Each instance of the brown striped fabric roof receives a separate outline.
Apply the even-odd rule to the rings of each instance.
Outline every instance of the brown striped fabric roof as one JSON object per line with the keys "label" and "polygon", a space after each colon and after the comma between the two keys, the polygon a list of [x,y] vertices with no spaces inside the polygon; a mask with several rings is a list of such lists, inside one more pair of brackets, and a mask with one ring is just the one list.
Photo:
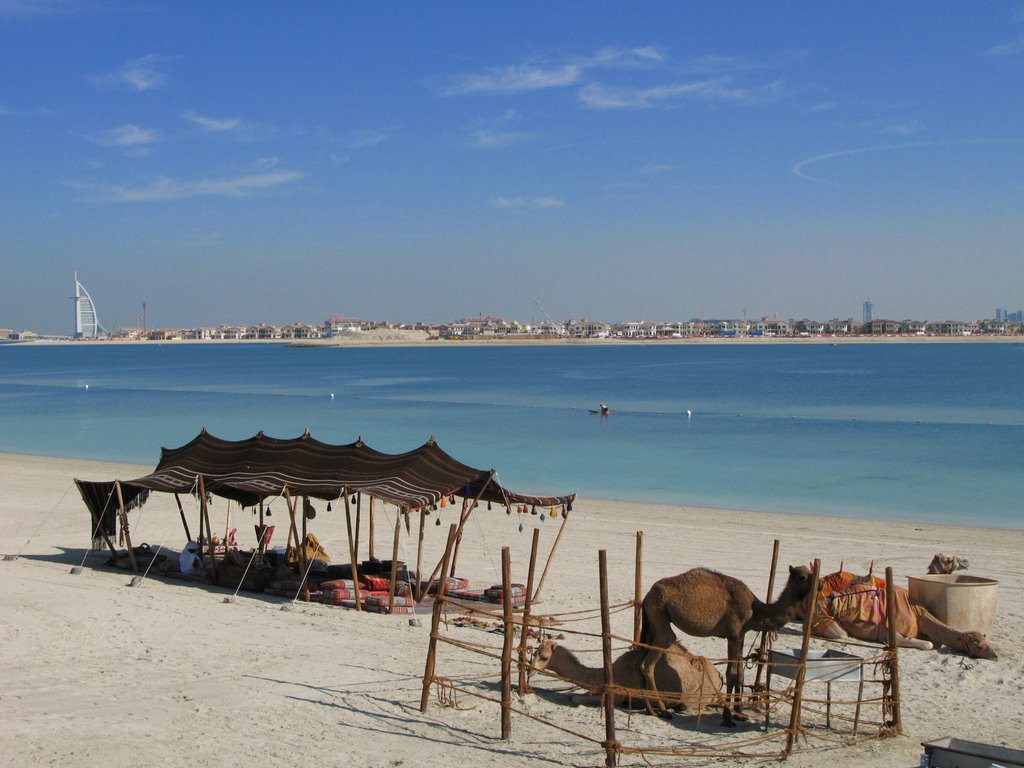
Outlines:
{"label": "brown striped fabric roof", "polygon": [[[282,495],[286,488],[291,496],[309,496],[327,500],[339,498],[343,493],[365,493],[389,503],[413,510],[438,503],[442,497],[460,496],[501,503],[552,506],[571,504],[576,495],[538,496],[514,492],[500,486],[489,471],[475,469],[456,460],[439,447],[433,438],[408,453],[389,454],[374,450],[360,440],[346,445],[323,444],[307,433],[295,439],[276,439],[260,433],[246,440],[233,441],[216,438],[204,429],[195,439],[177,449],[162,449],[161,459],[154,471],[146,476],[121,482],[123,501],[129,508],[143,504],[151,491],[196,495],[201,475],[206,492],[236,501],[245,506],[253,506],[263,499]],[[115,481],[76,481],[86,503],[97,517],[117,504],[113,494]]]}

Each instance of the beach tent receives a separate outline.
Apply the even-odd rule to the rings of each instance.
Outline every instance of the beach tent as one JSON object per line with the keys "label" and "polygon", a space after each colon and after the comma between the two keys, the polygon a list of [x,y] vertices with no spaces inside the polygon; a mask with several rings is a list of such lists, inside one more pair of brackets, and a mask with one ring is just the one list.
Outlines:
{"label": "beach tent", "polygon": [[[260,433],[249,439],[234,441],[217,438],[204,429],[195,439],[178,448],[161,450],[161,459],[152,473],[132,480],[75,481],[91,514],[94,539],[101,535],[113,551],[112,540],[119,519],[127,529],[126,511],[142,506],[152,492],[196,495],[201,505],[200,527],[210,531],[206,497],[218,496],[236,501],[243,507],[255,507],[267,499],[283,497],[288,501],[291,518],[289,537],[299,541],[295,511],[298,499],[304,496],[303,511],[310,497],[329,501],[343,499],[348,513],[349,496],[361,494],[398,506],[405,515],[419,510],[422,536],[423,515],[431,507],[455,496],[463,499],[458,535],[478,502],[497,502],[503,506],[558,507],[569,511],[576,494],[552,496],[529,495],[506,489],[495,480],[495,470],[481,470],[462,464],[439,447],[433,437],[413,451],[392,455],[369,448],[362,440],[342,445],[322,443],[307,432],[295,439],[276,439]],[[304,541],[306,514],[301,515]]]}

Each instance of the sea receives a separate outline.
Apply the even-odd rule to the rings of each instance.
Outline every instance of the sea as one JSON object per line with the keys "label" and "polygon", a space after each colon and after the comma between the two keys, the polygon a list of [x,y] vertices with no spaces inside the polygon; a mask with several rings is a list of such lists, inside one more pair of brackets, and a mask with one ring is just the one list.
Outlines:
{"label": "sea", "polygon": [[[864,343],[464,345],[452,343],[410,347],[295,347],[274,343],[152,343],[0,344],[0,452],[157,464],[161,448],[184,445],[204,429],[223,439],[243,439],[260,432],[284,439],[308,433],[323,442],[350,443],[360,438],[372,448],[393,453],[412,450],[433,437],[453,457],[479,469],[495,469],[502,485],[530,494],[578,493],[581,503],[593,498],[1005,528],[1024,528],[1024,343]],[[607,416],[594,412],[603,401],[611,408]]]}

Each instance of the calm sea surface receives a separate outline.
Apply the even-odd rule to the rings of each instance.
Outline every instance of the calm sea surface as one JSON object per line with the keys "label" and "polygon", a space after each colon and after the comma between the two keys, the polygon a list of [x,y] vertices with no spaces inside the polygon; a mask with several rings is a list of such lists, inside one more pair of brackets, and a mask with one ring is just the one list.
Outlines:
{"label": "calm sea surface", "polygon": [[[279,344],[0,345],[0,451],[156,464],[161,446],[174,447],[191,440],[203,427],[221,438],[243,439],[261,430],[274,437],[296,437],[307,428],[320,441],[349,443],[361,436],[371,447],[390,452],[410,451],[433,435],[457,459],[482,469],[495,468],[502,483],[521,491],[800,513],[814,513],[1024,528],[1024,343],[850,344],[733,345],[443,346],[424,348],[290,348]],[[608,418],[588,413],[603,400],[614,410]]]}

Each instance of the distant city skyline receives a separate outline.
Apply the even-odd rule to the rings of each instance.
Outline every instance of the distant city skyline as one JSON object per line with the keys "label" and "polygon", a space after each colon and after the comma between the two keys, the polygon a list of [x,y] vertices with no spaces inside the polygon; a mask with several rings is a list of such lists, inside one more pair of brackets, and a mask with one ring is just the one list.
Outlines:
{"label": "distant city skyline", "polygon": [[861,317],[868,296],[876,318],[969,319],[1024,305],[1024,136],[1024,6],[1017,4],[768,5],[756,2],[490,4],[444,1],[427,4],[343,4],[317,0],[294,7],[262,2],[120,4],[29,0],[0,4],[0,66],[8,75],[0,95],[0,134],[6,152],[0,182],[0,327],[68,333],[67,277],[78,270],[107,327],[160,326],[311,322],[335,314],[436,324],[482,311],[525,322],[542,317],[538,304],[555,318],[639,319]]}

